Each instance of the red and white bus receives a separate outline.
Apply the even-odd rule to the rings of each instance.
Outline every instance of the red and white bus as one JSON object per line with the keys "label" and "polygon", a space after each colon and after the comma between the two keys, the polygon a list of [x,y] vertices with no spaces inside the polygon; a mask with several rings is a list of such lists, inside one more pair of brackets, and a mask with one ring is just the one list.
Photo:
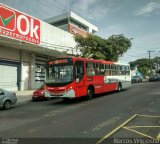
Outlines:
{"label": "red and white bus", "polygon": [[127,64],[122,64],[114,62],[107,61],[101,60],[95,60],[86,58],[74,57],[68,57],[64,58],[61,58],[55,59],[48,61],[47,68],[47,76],[45,84],[45,97],[51,98],[52,97],[68,99],[81,97],[85,95],[88,99],[92,99],[93,94],[97,94],[106,92],[115,91],[120,91],[123,89],[128,88],[131,84],[130,66]]}

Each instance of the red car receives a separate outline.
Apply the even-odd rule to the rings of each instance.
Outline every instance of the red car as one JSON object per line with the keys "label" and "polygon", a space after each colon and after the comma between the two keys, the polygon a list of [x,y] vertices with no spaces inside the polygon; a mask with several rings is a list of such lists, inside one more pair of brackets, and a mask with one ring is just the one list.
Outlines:
{"label": "red car", "polygon": [[39,89],[33,92],[32,99],[34,101],[42,99],[46,99],[46,97],[44,95],[44,89],[42,88],[43,89]]}

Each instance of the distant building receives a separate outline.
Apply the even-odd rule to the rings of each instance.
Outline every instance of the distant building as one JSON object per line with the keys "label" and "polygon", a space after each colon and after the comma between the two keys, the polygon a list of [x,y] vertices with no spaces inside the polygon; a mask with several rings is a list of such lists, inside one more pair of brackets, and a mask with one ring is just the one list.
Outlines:
{"label": "distant building", "polygon": [[88,34],[88,33],[92,33],[93,34],[98,31],[98,28],[92,24],[85,20],[79,16],[72,12],[69,12],[65,13],[61,15],[56,16],[45,20],[45,22],[46,22],[52,25],[69,32],[70,33],[75,35],[77,34],[84,35],[84,36]]}

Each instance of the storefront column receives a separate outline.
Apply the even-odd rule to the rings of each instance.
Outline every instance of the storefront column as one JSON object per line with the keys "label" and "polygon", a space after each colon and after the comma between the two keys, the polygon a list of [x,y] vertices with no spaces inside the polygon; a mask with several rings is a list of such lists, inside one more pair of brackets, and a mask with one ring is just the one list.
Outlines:
{"label": "storefront column", "polygon": [[23,70],[22,72],[23,68],[23,53],[21,49],[20,52],[20,66],[21,64],[20,69],[20,91],[23,91],[24,89],[23,75]]}
{"label": "storefront column", "polygon": [[33,52],[31,55],[31,88],[32,90],[36,89],[35,84],[36,86],[35,81],[35,54]]}

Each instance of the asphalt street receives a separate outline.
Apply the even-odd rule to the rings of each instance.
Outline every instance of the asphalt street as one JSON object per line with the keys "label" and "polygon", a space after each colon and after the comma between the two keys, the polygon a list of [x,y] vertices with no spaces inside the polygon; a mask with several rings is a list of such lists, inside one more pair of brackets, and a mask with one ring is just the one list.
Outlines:
{"label": "asphalt street", "polygon": [[[0,138],[52,138],[69,138],[77,140],[79,139],[84,140],[90,138],[95,142],[101,140],[106,135],[110,133],[109,137],[114,137],[111,135],[115,135],[114,129],[135,115],[139,118],[138,116],[145,116],[149,117],[153,116],[153,121],[150,125],[160,125],[160,82],[146,82],[140,83],[132,84],[132,87],[128,89],[118,93],[118,92],[107,93],[97,96],[91,100],[80,99],[78,100],[73,100],[69,102],[65,102],[60,99],[55,99],[48,101],[28,102],[24,104],[18,105],[9,110],[0,110]],[[144,125],[148,125],[148,119],[142,119],[135,120],[134,125],[138,123],[147,123]],[[156,137],[158,131],[160,134],[160,127],[156,132],[152,130]],[[118,137],[120,137],[125,134],[119,132]],[[127,122],[125,128],[129,125]],[[154,118],[155,115],[156,121]]]}

